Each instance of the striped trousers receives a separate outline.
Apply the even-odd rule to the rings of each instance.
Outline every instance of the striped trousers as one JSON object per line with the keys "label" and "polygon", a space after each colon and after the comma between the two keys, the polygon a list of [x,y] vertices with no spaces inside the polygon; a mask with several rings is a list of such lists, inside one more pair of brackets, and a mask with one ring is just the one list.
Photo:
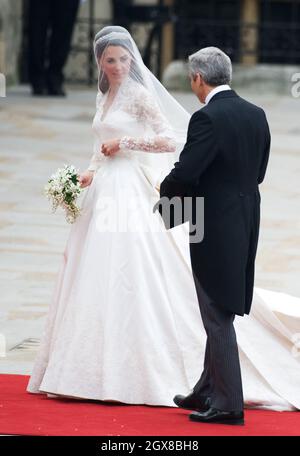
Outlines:
{"label": "striped trousers", "polygon": [[238,350],[235,331],[233,323],[234,322],[235,314],[216,306],[205,292],[194,273],[194,279],[199,303],[200,311],[207,338],[204,362],[204,368],[201,377],[193,389],[194,393],[199,397],[208,396],[211,398],[211,407],[225,411],[239,411],[243,410],[243,395],[241,374]]}

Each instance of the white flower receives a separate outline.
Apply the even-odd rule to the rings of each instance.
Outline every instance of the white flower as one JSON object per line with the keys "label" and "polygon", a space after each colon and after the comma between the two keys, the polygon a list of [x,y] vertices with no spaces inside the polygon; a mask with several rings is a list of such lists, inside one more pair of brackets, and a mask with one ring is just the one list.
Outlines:
{"label": "white flower", "polygon": [[56,211],[57,207],[62,207],[65,212],[67,223],[74,223],[76,219],[80,214],[80,210],[76,203],[77,198],[83,190],[78,181],[78,174],[79,170],[72,165],[64,164],[64,168],[59,168],[56,172],[52,174],[44,188],[44,192],[47,197],[52,203],[52,212]]}

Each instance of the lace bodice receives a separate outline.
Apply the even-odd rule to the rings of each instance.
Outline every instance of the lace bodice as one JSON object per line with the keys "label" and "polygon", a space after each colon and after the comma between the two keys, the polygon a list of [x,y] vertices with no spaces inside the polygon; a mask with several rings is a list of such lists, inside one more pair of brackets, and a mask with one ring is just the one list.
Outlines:
{"label": "lace bodice", "polygon": [[93,171],[97,170],[103,161],[108,158],[101,153],[101,146],[105,141],[115,139],[120,139],[120,150],[117,154],[125,154],[131,151],[157,153],[174,152],[176,148],[173,131],[171,126],[161,111],[158,105],[144,87],[132,80],[122,85],[107,112],[105,110],[105,104],[107,99],[108,93],[103,95],[98,93],[96,103],[96,113],[92,125],[95,136],[93,154],[88,169]]}

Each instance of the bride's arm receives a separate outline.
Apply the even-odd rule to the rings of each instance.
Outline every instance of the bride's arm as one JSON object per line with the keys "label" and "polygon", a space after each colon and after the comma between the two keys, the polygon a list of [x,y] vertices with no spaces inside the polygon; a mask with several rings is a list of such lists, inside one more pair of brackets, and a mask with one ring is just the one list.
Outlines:
{"label": "bride's arm", "polygon": [[[91,157],[89,165],[87,169],[87,171],[93,172],[97,171],[103,159],[103,154],[101,154],[101,143],[95,133],[94,139],[93,152],[93,153]],[[96,110],[98,110],[100,105],[103,94],[99,92],[98,91],[96,98]]]}
{"label": "bride's arm", "polygon": [[[95,133],[94,140],[93,151],[88,167],[84,172],[80,174],[79,179],[82,187],[87,187],[92,183],[95,173],[100,166],[103,159],[104,159],[103,154],[101,154],[101,144],[98,138]],[[98,109],[102,94],[98,93],[96,99],[96,108]]]}
{"label": "bride's arm", "polygon": [[120,149],[128,149],[149,152],[175,152],[176,148],[176,144],[171,126],[161,111],[157,103],[152,99],[150,94],[144,91],[140,96],[136,97],[131,107],[132,112],[138,121],[143,123],[146,127],[150,127],[154,134],[142,137],[137,137],[125,136],[121,138],[119,145]]}
{"label": "bride's arm", "polygon": [[95,173],[99,167],[103,159],[103,155],[100,152],[100,145],[99,140],[95,137],[93,152],[88,168],[83,172],[79,175],[79,181],[81,185],[83,188],[88,186],[92,183]]}
{"label": "bride's arm", "polygon": [[159,136],[154,136],[156,137],[149,136],[141,138],[136,138],[127,136],[123,136],[120,141],[119,146],[121,150],[123,149],[138,150],[146,152],[173,152],[176,150],[176,146],[175,142],[171,137]]}
{"label": "bride's arm", "polygon": [[95,172],[99,168],[104,157],[103,158],[103,154],[101,154],[101,145],[99,140],[97,139],[99,138],[95,138],[94,143],[93,152],[87,171],[91,171]]}

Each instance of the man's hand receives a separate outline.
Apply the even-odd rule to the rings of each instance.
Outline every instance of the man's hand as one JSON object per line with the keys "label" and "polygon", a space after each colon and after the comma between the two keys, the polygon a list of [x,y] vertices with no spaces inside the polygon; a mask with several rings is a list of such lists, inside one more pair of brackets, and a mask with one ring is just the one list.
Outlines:
{"label": "man's hand", "polygon": [[117,153],[120,149],[120,141],[119,139],[115,139],[106,142],[102,144],[101,151],[105,156],[111,156]]}
{"label": "man's hand", "polygon": [[94,173],[93,171],[89,171],[87,170],[79,175],[78,178],[79,182],[81,187],[84,188],[90,185],[93,179]]}

